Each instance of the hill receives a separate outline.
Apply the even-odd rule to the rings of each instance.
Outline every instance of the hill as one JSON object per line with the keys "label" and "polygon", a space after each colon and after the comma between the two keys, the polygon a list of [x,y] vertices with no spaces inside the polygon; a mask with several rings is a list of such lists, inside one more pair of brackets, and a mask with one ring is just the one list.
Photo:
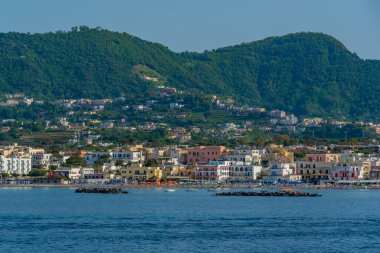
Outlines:
{"label": "hill", "polygon": [[0,33],[0,93],[8,93],[23,92],[32,97],[53,99],[64,98],[100,98],[126,96],[130,99],[147,96],[153,86],[162,83],[182,89],[191,90],[233,98],[242,103],[274,109],[282,109],[300,116],[318,116],[339,118],[380,120],[380,105],[378,99],[380,92],[380,60],[364,60],[347,50],[344,45],[332,37],[321,33],[299,33],[278,37],[273,37],[258,41],[197,53],[187,52],[175,53],[162,45],[145,41],[125,33],[113,32],[99,28],[93,29],[82,26],[71,31],[40,34],[8,33]]}

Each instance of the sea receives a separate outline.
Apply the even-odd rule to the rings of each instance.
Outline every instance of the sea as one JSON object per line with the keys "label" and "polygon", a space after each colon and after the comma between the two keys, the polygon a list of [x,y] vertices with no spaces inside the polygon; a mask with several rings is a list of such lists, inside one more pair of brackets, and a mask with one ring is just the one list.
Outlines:
{"label": "sea", "polygon": [[192,192],[177,188],[174,192],[168,192],[163,188],[128,188],[129,194],[112,195],[75,193],[75,188],[0,188],[0,252],[162,252],[352,252],[380,252],[380,190],[314,190],[323,196],[313,198],[299,197],[237,197],[215,196],[215,193],[205,189]]}

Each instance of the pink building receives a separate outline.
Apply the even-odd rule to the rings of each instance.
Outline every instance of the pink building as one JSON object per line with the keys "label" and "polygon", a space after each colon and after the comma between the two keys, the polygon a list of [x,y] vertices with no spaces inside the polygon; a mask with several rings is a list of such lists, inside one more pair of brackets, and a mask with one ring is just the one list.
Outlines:
{"label": "pink building", "polygon": [[226,148],[223,146],[201,146],[197,147],[191,148],[187,150],[187,164],[191,165],[198,164],[207,164],[211,161],[215,161],[220,160]]}

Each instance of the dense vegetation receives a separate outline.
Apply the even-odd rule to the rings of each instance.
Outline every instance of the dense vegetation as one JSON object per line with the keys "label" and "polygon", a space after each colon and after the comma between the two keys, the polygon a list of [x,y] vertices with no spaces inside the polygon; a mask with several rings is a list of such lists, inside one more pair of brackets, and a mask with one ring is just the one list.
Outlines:
{"label": "dense vegetation", "polygon": [[233,97],[243,103],[256,106],[263,106],[269,109],[282,109],[300,116],[328,116],[326,117],[379,120],[380,106],[378,98],[380,94],[380,61],[360,59],[357,55],[348,51],[340,42],[330,36],[318,33],[301,33],[269,38],[260,41],[223,48],[202,53],[175,53],[160,44],[148,42],[124,33],[112,32],[98,28],[92,29],[83,26],[74,28],[69,32],[61,32],[41,34],[0,33],[0,93],[8,93],[23,92],[30,96],[38,98],[78,98],[82,97],[97,98],[124,96],[130,99],[147,95],[156,83],[142,80],[142,74],[158,77],[161,82],[178,88]]}

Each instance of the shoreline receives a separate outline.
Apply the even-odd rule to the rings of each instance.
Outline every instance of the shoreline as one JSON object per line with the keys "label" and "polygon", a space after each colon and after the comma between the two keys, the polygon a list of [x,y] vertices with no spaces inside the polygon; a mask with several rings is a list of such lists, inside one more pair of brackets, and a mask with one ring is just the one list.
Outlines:
{"label": "shoreline", "polygon": [[[182,185],[176,184],[174,185],[106,185],[109,186],[119,186],[123,188],[144,188],[148,189],[159,188],[166,188],[199,189],[218,189],[222,190],[235,189],[260,189],[267,190],[265,189],[278,190],[380,190],[380,187],[357,187],[359,186],[351,187],[334,187],[313,185],[293,186],[259,186],[255,187],[243,185],[228,185],[218,186]],[[52,184],[0,184],[0,189],[3,188],[76,188],[86,186],[97,186],[99,185],[81,184],[60,184],[56,185]]]}

